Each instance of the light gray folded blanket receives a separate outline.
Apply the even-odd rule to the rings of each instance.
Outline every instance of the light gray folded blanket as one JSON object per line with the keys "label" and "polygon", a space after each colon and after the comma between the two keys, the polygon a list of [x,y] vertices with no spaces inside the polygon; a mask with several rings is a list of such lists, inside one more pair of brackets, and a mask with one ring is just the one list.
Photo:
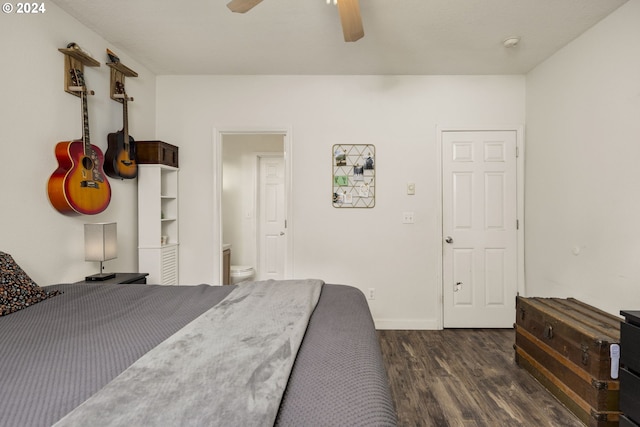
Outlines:
{"label": "light gray folded blanket", "polygon": [[142,357],[105,387],[59,421],[55,426],[129,426],[134,425],[157,426],[258,426],[273,425],[286,384],[311,315],[319,298],[323,282],[318,280],[269,281],[241,284],[222,301]]}

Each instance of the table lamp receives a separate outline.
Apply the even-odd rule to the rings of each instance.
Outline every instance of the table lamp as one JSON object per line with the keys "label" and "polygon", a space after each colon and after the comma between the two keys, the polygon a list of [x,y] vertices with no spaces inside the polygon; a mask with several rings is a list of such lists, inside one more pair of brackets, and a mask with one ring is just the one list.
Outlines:
{"label": "table lamp", "polygon": [[117,258],[117,225],[114,221],[113,223],[104,223],[84,224],[85,253],[85,261],[100,261],[100,273],[85,277],[85,281],[102,281],[116,277],[114,273],[103,273],[103,262],[109,260]]}

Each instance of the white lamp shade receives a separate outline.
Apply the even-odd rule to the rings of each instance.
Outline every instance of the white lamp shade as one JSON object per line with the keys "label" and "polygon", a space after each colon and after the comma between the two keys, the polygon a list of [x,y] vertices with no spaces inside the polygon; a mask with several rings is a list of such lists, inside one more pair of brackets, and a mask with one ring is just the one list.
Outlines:
{"label": "white lamp shade", "polygon": [[94,224],[84,224],[85,250],[85,261],[104,261],[117,258],[117,223],[96,223]]}

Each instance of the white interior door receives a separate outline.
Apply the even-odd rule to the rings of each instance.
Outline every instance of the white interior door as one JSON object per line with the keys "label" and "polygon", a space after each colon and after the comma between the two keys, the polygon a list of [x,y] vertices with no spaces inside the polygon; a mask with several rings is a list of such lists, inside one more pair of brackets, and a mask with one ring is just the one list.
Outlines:
{"label": "white interior door", "polygon": [[517,186],[516,131],[447,131],[442,133],[443,238],[443,327],[511,327],[515,320],[515,298],[517,291],[518,267],[517,248]]}
{"label": "white interior door", "polygon": [[283,155],[276,156],[260,156],[259,161],[259,186],[258,203],[259,213],[258,236],[258,266],[257,275],[260,280],[272,279],[279,280],[285,277],[286,230],[285,203],[285,164]]}

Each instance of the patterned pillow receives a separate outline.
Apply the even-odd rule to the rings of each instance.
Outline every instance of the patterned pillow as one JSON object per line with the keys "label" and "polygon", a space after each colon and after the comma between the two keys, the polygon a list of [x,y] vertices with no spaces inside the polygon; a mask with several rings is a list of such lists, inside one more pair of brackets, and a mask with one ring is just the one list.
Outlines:
{"label": "patterned pillow", "polygon": [[9,314],[32,305],[36,303],[59,294],[59,291],[46,291],[40,287],[16,264],[11,255],[0,251],[0,316]]}

